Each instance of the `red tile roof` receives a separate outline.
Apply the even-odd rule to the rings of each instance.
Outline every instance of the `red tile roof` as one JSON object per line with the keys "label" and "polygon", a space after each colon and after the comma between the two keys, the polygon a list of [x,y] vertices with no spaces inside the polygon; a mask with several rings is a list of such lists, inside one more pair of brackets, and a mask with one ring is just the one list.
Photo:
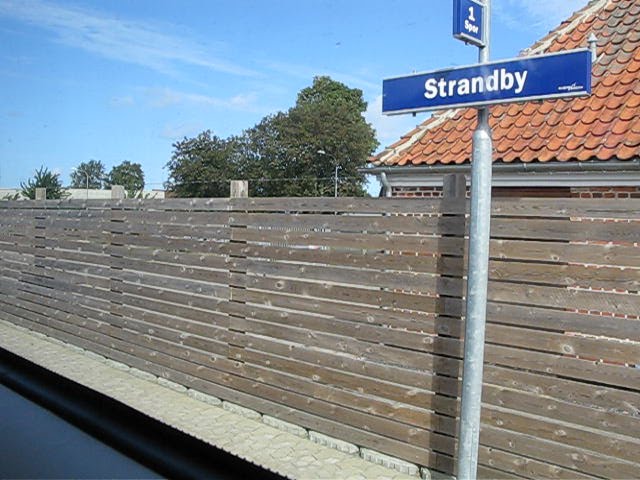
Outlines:
{"label": "red tile roof", "polygon": [[[529,162],[607,160],[611,159],[626,160],[640,157],[640,0],[594,0],[522,54],[528,55],[587,47],[587,39],[592,32],[598,39],[598,57],[593,66],[592,95],[585,98],[569,100],[555,100],[495,106],[491,108],[490,124],[493,130],[494,162]],[[476,110],[472,109],[446,110],[434,115],[371,160],[375,165],[460,164],[470,161],[472,133],[476,125]]]}

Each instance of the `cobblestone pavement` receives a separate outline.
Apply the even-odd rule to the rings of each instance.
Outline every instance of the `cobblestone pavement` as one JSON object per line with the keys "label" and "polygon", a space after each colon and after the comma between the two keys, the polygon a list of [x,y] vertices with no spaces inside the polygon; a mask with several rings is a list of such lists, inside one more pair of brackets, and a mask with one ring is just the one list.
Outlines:
{"label": "cobblestone pavement", "polygon": [[152,381],[152,376],[145,379],[124,370],[122,366],[106,363],[97,356],[88,354],[74,347],[50,341],[47,337],[37,334],[0,320],[0,346],[47,369],[121,402],[159,421],[239,457],[290,478],[303,479],[417,479],[413,476],[409,476],[337,450],[320,445],[298,435],[277,429],[262,422],[194,398],[190,395]]}

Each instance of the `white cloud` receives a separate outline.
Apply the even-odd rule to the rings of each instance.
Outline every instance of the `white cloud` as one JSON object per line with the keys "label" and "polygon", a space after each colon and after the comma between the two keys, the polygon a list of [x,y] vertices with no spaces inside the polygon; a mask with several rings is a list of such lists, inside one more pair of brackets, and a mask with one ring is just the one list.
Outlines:
{"label": "white cloud", "polygon": [[160,72],[174,74],[178,65],[191,65],[229,74],[244,76],[258,76],[256,72],[230,61],[217,58],[211,47],[202,46],[197,41],[186,38],[184,33],[172,35],[164,32],[173,28],[168,25],[155,25],[151,23],[124,20],[94,11],[61,6],[39,0],[0,0],[0,16],[7,17],[48,30],[53,33],[55,41],[76,48],[110,59],[134,64],[150,68]]}
{"label": "white cloud", "polygon": [[493,2],[494,13],[500,21],[512,28],[529,29],[544,29],[549,30],[555,28],[564,20],[568,18],[575,11],[586,5],[586,0],[497,0]]}
{"label": "white cloud", "polygon": [[373,125],[376,131],[378,140],[380,143],[380,147],[385,147],[399,140],[401,136],[407,133],[424,120],[424,115],[415,118],[410,115],[387,116],[382,114],[382,95],[377,95],[374,100],[369,102],[368,107],[364,115],[366,120]]}
{"label": "white cloud", "polygon": [[116,107],[122,107],[131,106],[135,104],[135,100],[132,96],[128,95],[124,96],[116,96],[111,98],[109,102],[110,105]]}
{"label": "white cloud", "polygon": [[342,82],[351,87],[355,87],[364,90],[374,90],[379,91],[381,88],[381,83],[376,83],[358,76],[350,74],[328,70],[321,67],[314,67],[292,63],[271,61],[273,62],[265,62],[265,67],[276,72],[281,73],[296,78],[304,79],[310,81],[316,76],[326,75],[335,80]]}
{"label": "white cloud", "polygon": [[184,137],[192,137],[206,128],[201,123],[182,123],[180,124],[168,124],[164,126],[160,134],[161,137],[172,141],[181,139]]}
{"label": "white cloud", "polygon": [[217,108],[253,112],[261,110],[255,105],[258,98],[256,93],[239,94],[229,98],[222,98],[201,94],[180,91],[169,88],[148,88],[143,90],[148,97],[149,103],[152,107],[163,108],[172,106],[189,105],[193,106]]}

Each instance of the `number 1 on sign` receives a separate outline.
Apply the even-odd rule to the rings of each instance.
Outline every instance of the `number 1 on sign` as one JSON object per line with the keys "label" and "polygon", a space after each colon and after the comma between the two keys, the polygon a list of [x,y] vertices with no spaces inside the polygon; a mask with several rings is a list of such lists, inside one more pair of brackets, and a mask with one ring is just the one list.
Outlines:
{"label": "number 1 on sign", "polygon": [[469,8],[469,15],[468,19],[472,22],[475,22],[476,20],[474,14],[474,7],[472,6],[470,7]]}

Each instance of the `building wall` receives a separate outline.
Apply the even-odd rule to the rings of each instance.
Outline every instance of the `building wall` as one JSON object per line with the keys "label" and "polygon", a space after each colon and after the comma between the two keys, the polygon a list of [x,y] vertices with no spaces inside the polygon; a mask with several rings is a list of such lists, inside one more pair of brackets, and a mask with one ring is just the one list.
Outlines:
{"label": "building wall", "polygon": [[640,198],[640,187],[636,186],[632,186],[626,187],[621,186],[617,187],[577,187],[571,188],[571,196],[581,198]]}
{"label": "building wall", "polygon": [[[600,187],[591,186],[587,187],[494,187],[493,192],[493,196],[498,198],[503,197],[533,197],[556,198],[640,198],[640,186],[628,186]],[[399,197],[440,198],[442,195],[442,188],[431,186],[416,186],[398,187],[394,186],[392,189],[392,196]]]}

